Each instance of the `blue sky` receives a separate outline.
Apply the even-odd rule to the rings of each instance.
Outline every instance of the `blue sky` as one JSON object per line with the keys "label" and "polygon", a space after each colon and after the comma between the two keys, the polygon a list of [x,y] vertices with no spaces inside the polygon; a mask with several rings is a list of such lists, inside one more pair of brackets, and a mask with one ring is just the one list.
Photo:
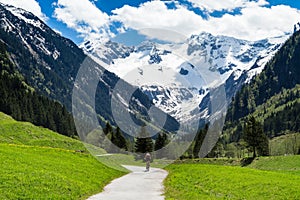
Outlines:
{"label": "blue sky", "polygon": [[146,37],[160,37],[148,32],[143,34],[143,29],[148,28],[172,30],[187,37],[193,34],[198,34],[204,31],[217,35],[225,35],[248,40],[255,40],[282,35],[287,33],[292,32],[294,24],[300,20],[300,1],[292,0],[182,0],[149,1],[141,0],[25,0],[0,0],[0,2],[17,6],[32,12],[41,18],[52,28],[79,44],[85,40],[104,40],[115,38],[126,43],[133,44],[135,40],[142,40]]}

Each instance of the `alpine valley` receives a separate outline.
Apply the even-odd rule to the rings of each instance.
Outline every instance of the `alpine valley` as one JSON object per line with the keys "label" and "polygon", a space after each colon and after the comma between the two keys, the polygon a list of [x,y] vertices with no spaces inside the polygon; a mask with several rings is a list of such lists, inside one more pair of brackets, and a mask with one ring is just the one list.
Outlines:
{"label": "alpine valley", "polygon": [[[179,5],[179,1],[147,1],[131,11],[131,7],[141,3],[134,0],[127,4],[122,1],[50,1],[34,0],[45,11],[45,5],[52,4],[46,14],[52,22],[44,22],[31,13],[22,9],[0,3],[0,199],[93,199],[108,194],[117,199],[163,199],[197,200],[202,199],[300,199],[300,22],[294,26],[294,32],[257,41],[247,41],[227,36],[215,35],[205,32],[197,33],[186,38],[165,30],[151,29],[159,38],[144,37],[145,30],[136,32],[145,39],[132,45],[114,37],[109,40],[86,40],[79,45],[50,28],[47,24],[65,22],[54,15],[57,9],[70,20],[67,5],[76,4],[74,15],[89,15],[93,22],[101,20],[80,6],[88,2],[99,14],[98,5],[124,4],[124,9],[115,7],[112,18],[117,17],[116,13],[135,12],[153,3],[161,10],[196,14]],[[233,5],[243,7],[232,11],[238,18],[244,15],[245,10],[252,10],[256,17],[249,19],[253,22],[261,17],[255,5],[262,10],[281,11],[274,21],[291,21],[284,10],[293,11],[295,16],[300,16],[300,4],[297,9],[265,0],[245,0]],[[192,7],[197,1],[181,1]],[[72,29],[66,23],[59,31]],[[28,5],[33,1],[13,1]],[[241,31],[258,30],[250,26]],[[221,0],[226,4],[232,6],[230,1]],[[151,154],[151,159],[146,159],[147,152]],[[173,17],[166,22],[176,22]],[[188,16],[183,22],[190,22]],[[137,185],[147,188],[137,189]]]}
{"label": "alpine valley", "polygon": [[[250,82],[255,75],[259,74],[288,38],[290,34],[258,41],[247,41],[225,36],[215,36],[204,32],[176,43],[165,43],[154,41],[145,41],[135,46],[127,46],[113,41],[101,42],[96,40],[92,41],[85,41],[79,48],[70,40],[63,37],[51,29],[34,15],[21,9],[1,4],[0,9],[1,16],[0,25],[1,42],[5,45],[10,60],[16,66],[16,70],[24,77],[25,81],[39,93],[62,103],[71,112],[72,91],[78,71],[86,60],[95,66],[95,73],[100,77],[96,97],[96,110],[100,122],[105,123],[106,120],[115,125],[114,117],[111,108],[111,99],[117,99],[119,113],[127,112],[128,107],[131,115],[142,116],[142,120],[151,121],[147,113],[150,107],[155,105],[161,114],[168,113],[168,119],[165,128],[172,131],[178,128],[179,123],[188,125],[201,120],[206,123],[210,115],[210,94],[218,88],[224,89],[224,96],[225,106],[229,105],[236,92],[240,90],[243,85]],[[127,94],[127,90],[114,91],[114,87],[121,81],[127,88],[134,88],[134,94]],[[84,100],[81,104],[85,104],[88,108],[93,101],[86,91],[82,90],[80,92]],[[124,96],[134,95],[130,102],[126,102]],[[83,82],[88,82],[89,77],[87,73]],[[84,120],[89,124],[90,119]]]}

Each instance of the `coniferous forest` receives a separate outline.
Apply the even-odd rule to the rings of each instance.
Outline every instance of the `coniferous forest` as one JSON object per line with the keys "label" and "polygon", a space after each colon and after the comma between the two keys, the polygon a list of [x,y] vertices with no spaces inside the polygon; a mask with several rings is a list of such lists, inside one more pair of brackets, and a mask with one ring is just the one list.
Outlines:
{"label": "coniferous forest", "polygon": [[0,41],[0,111],[10,115],[17,120],[31,122],[36,125],[45,127],[62,134],[68,136],[76,136],[76,131],[72,115],[71,115],[63,105],[56,101],[51,100],[44,96],[39,95],[33,88],[28,85],[23,77],[15,68],[14,64],[10,60],[4,44]]}
{"label": "coniferous forest", "polygon": [[255,116],[263,125],[263,129],[266,135],[270,137],[270,138],[284,134],[286,131],[295,132],[300,132],[300,118],[299,101],[300,93],[299,89],[300,79],[300,59],[299,55],[300,51],[300,32],[296,32],[283,46],[269,62],[261,74],[257,75],[251,82],[243,87],[235,96],[228,111],[225,129],[225,133],[230,134],[230,141],[234,141],[236,142],[242,138],[242,128],[246,120],[250,114]]}

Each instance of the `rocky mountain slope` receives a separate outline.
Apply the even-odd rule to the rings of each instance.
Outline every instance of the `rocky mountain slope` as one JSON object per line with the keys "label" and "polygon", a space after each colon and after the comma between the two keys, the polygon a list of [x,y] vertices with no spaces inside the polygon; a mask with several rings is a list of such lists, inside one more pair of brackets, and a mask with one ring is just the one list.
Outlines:
{"label": "rocky mountain slope", "polygon": [[300,69],[299,65],[300,61],[299,57],[300,49],[300,32],[298,31],[293,34],[276,54],[268,63],[263,71],[248,84],[246,85],[238,92],[233,101],[228,112],[225,133],[231,136],[231,141],[237,141],[241,138],[243,122],[247,119],[248,116],[253,115],[263,124],[265,133],[270,137],[274,137],[289,133],[295,133],[300,131],[300,122],[299,113],[300,107],[299,100],[300,94],[299,90],[300,78]]}
{"label": "rocky mountain slope", "polygon": [[[92,112],[96,111],[97,118],[100,122],[105,124],[106,120],[110,121],[112,125],[117,125],[115,120],[116,116],[122,113],[129,113],[132,118],[138,122],[143,123],[139,120],[151,122],[150,118],[147,113],[148,109],[153,106],[152,102],[139,90],[121,79],[114,74],[107,71],[100,65],[94,62],[88,57],[84,53],[80,48],[70,40],[61,36],[50,28],[42,21],[32,14],[21,9],[6,5],[0,4],[0,40],[6,47],[10,59],[28,83],[31,86],[40,94],[47,96],[62,103],[67,107],[69,111],[76,109],[72,104],[72,94],[74,89],[82,95],[77,98],[73,98],[73,102],[79,103]],[[96,90],[94,96],[87,92],[90,88],[84,89],[79,85],[74,86],[77,74],[82,66],[86,64],[92,66],[90,73],[84,74],[81,80],[83,84],[88,82],[92,79],[91,74],[96,75],[97,79]],[[174,130],[178,125],[176,121],[168,115],[165,128]],[[130,102],[123,102],[127,92],[130,89],[135,91]],[[114,87],[119,81],[127,90],[114,91]],[[89,129],[96,128],[89,124],[91,120],[87,113],[85,120],[85,126]],[[117,102],[116,109],[118,112],[113,113],[111,103],[113,98]],[[158,114],[166,115],[158,109],[157,109]],[[91,105],[95,102],[95,106]]]}
{"label": "rocky mountain slope", "polygon": [[155,105],[181,122],[187,122],[200,116],[205,117],[209,116],[209,106],[210,92],[216,88],[221,86],[226,93],[225,101],[230,102],[235,93],[240,89],[242,85],[249,82],[255,74],[260,73],[266,64],[275,54],[289,35],[257,41],[246,41],[224,36],[214,36],[208,33],[200,33],[202,34],[192,36],[182,43],[156,43],[152,41],[145,41],[139,45],[134,47],[129,47],[116,43],[110,41],[105,44],[98,43],[97,41],[87,41],[81,45],[82,49],[96,60],[106,62],[105,68],[119,76],[133,85],[138,86],[152,101]]}

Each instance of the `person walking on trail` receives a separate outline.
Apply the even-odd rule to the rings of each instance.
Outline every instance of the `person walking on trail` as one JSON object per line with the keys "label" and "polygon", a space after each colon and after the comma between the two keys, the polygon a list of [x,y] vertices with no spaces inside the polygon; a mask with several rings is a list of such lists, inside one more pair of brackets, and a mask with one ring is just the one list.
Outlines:
{"label": "person walking on trail", "polygon": [[144,159],[146,163],[146,171],[147,173],[150,169],[151,156],[150,153],[147,152],[145,155]]}

